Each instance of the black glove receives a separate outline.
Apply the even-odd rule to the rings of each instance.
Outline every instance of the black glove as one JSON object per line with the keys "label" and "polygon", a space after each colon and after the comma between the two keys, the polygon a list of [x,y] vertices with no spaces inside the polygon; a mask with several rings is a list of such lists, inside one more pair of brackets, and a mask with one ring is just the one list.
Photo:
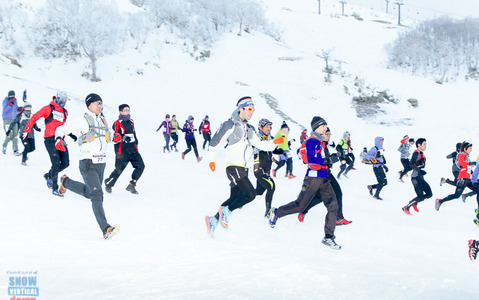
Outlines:
{"label": "black glove", "polygon": [[422,170],[420,170],[419,175],[422,176],[426,175],[427,174],[426,171]]}
{"label": "black glove", "polygon": [[41,132],[41,128],[37,127],[34,127],[34,128],[37,132]]}
{"label": "black glove", "polygon": [[7,130],[6,135],[7,136],[9,136],[11,132],[11,130]]}
{"label": "black glove", "polygon": [[472,161],[474,162],[470,162],[469,165],[475,166],[477,164],[476,161]]}
{"label": "black glove", "polygon": [[339,161],[338,155],[335,153],[334,153],[330,155],[330,160],[332,164],[333,164]]}
{"label": "black glove", "polygon": [[132,140],[131,139],[130,136],[125,136],[124,139],[125,142],[128,143]]}
{"label": "black glove", "polygon": [[70,133],[68,136],[72,139],[73,139],[75,143],[77,140],[77,138],[74,134]]}
{"label": "black glove", "polygon": [[330,146],[334,148],[337,146],[335,145],[334,141],[330,143]]}
{"label": "black glove", "polygon": [[383,167],[386,173],[389,171],[388,167],[385,165]]}

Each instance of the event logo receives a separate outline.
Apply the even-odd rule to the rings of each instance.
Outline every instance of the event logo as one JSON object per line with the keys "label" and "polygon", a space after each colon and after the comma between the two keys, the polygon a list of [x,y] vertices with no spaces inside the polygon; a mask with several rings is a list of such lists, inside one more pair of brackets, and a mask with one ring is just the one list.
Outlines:
{"label": "event logo", "polygon": [[7,271],[8,283],[8,296],[12,296],[8,300],[36,300],[39,295],[39,289],[37,283],[37,271]]}

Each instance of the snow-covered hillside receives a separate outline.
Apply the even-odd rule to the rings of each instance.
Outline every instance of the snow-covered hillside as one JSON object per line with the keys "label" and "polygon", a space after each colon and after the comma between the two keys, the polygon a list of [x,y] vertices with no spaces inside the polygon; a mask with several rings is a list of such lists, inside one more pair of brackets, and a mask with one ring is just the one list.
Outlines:
{"label": "snow-covered hillside", "polygon": [[[88,200],[69,192],[62,198],[53,196],[42,178],[50,165],[41,134],[36,134],[37,150],[29,155],[28,167],[22,166],[9,145],[7,155],[0,155],[2,194],[0,205],[0,232],[2,239],[0,266],[0,299],[8,299],[9,278],[20,276],[35,277],[40,299],[418,299],[451,299],[474,298],[477,293],[479,265],[467,257],[467,240],[479,238],[479,230],[473,223],[476,199],[450,201],[435,212],[433,202],[436,197],[444,197],[454,191],[451,186],[439,186],[440,177],[451,177],[451,162],[444,157],[461,141],[479,142],[474,122],[479,84],[473,81],[439,85],[430,80],[386,69],[384,47],[405,27],[376,22],[378,15],[371,16],[369,8],[359,9],[363,22],[348,16],[317,15],[317,1],[267,0],[267,16],[282,29],[282,40],[278,42],[262,34],[225,36],[212,50],[211,58],[199,63],[182,52],[178,44],[163,45],[160,51],[152,46],[141,53],[130,50],[97,61],[101,82],[92,83],[80,77],[88,61],[68,62],[27,57],[22,61],[23,69],[10,65],[5,58],[0,59],[1,96],[13,88],[19,96],[25,88],[35,111],[47,104],[57,89],[68,91],[71,101],[66,106],[72,118],[85,111],[84,97],[92,91],[104,98],[106,116],[112,123],[116,118],[118,104],[129,103],[146,169],[137,186],[139,196],[125,191],[132,169],[128,167],[103,202],[110,224],[122,226],[120,233],[111,240],[104,241],[96,223]],[[337,252],[322,245],[325,208],[320,204],[308,214],[303,224],[293,215],[280,219],[273,230],[264,218],[264,196],[257,197],[252,203],[233,213],[229,230],[218,227],[214,240],[207,235],[204,216],[214,214],[229,194],[229,183],[224,172],[224,162],[220,156],[214,174],[208,168],[208,152],[199,149],[204,160],[198,164],[189,153],[183,161],[178,153],[162,154],[163,137],[156,129],[166,114],[176,114],[181,125],[189,115],[195,116],[195,126],[208,114],[214,130],[230,116],[238,99],[245,95],[252,95],[256,109],[251,122],[254,126],[264,116],[272,121],[275,134],[286,114],[292,137],[299,141],[302,125],[309,130],[312,117],[318,115],[326,119],[337,143],[345,130],[350,132],[357,163],[349,178],[341,179],[345,217],[353,221],[351,225],[336,228],[336,241],[344,248]],[[401,168],[397,147],[405,133],[415,138],[424,137],[428,141],[426,177],[435,195],[419,205],[420,212],[407,217],[400,208],[416,195],[408,178],[404,184],[397,181],[397,173]],[[389,169],[388,184],[382,191],[383,201],[373,200],[365,187],[375,182],[371,167],[358,162],[362,147],[372,148],[375,136],[384,136]],[[401,101],[397,104],[385,104],[380,108],[386,112],[369,119],[358,119],[352,104],[357,76],[372,91],[387,91]],[[296,199],[306,168],[295,158],[294,171],[297,178],[288,181],[280,169],[273,205],[278,207]],[[79,180],[78,147],[69,141],[71,166],[62,173]],[[340,71],[326,84],[321,50],[331,50],[332,66]],[[275,98],[283,115],[278,114],[267,104],[267,95]],[[114,154],[111,146],[105,176],[113,170]],[[416,109],[406,101],[410,98],[418,99],[420,105]],[[324,0],[325,9],[336,3]],[[186,149],[182,135],[179,150]],[[150,59],[158,50],[161,59]],[[474,147],[472,157],[479,153]],[[386,20],[392,17],[379,14]]]}

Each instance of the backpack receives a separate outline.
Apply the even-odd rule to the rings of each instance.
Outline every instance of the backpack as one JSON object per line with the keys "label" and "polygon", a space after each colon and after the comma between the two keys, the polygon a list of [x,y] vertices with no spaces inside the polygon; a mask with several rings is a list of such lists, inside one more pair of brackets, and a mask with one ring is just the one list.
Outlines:
{"label": "backpack", "polygon": [[[309,137],[308,139],[304,140],[300,147],[299,154],[301,159],[304,164],[308,164],[308,162],[306,150],[306,144],[309,139],[313,138],[315,137]],[[324,143],[320,141],[321,145],[324,149],[325,146]],[[319,141],[318,138],[317,140]]]}
{"label": "backpack", "polygon": [[[45,125],[53,121],[54,117],[53,112],[55,111],[55,107],[51,104],[49,104],[49,105],[51,109],[50,115],[43,121],[45,121]],[[63,113],[65,117],[64,121],[66,122],[68,114],[67,113],[65,109],[65,108],[62,107]]]}

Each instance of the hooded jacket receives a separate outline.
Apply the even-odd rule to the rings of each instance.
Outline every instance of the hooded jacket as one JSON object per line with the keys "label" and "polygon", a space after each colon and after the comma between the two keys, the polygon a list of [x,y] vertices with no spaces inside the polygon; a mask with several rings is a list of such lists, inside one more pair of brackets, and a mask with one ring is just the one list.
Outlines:
{"label": "hooded jacket", "polygon": [[384,167],[386,163],[386,161],[384,157],[381,152],[382,148],[382,146],[380,143],[382,139],[383,141],[383,137],[379,136],[375,138],[375,146],[372,147],[365,156],[365,160],[370,160],[374,157],[375,158],[377,162],[372,164],[374,168],[380,167]]}
{"label": "hooded jacket", "polygon": [[196,131],[193,124],[189,122],[194,118],[191,116],[189,116],[187,121],[185,121],[185,123],[183,127],[182,131],[185,132],[185,139],[194,139],[194,131]]}
{"label": "hooded jacket", "polygon": [[14,101],[11,101],[9,97],[6,97],[3,101],[3,110],[2,115],[3,119],[7,119],[14,120],[16,117],[19,111],[19,108],[15,97],[14,99],[13,97]]}
{"label": "hooded jacket", "polygon": [[227,166],[236,166],[247,167],[249,161],[253,154],[252,146],[265,151],[272,151],[277,147],[272,140],[266,140],[262,141],[257,135],[253,126],[249,125],[246,119],[239,118],[239,109],[236,109],[232,114],[231,118],[221,124],[219,128],[213,136],[210,142],[209,161],[211,162],[215,162],[218,149],[225,148],[225,161]]}
{"label": "hooded jacket", "polygon": [[398,150],[401,154],[401,159],[409,159],[410,155],[411,144],[403,139],[402,141],[401,139],[401,143],[398,149]]}

